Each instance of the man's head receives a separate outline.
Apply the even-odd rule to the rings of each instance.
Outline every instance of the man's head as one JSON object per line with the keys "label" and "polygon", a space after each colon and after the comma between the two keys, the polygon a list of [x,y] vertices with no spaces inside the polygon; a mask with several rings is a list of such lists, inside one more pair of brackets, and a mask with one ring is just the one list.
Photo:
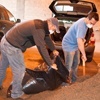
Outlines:
{"label": "man's head", "polygon": [[95,25],[98,20],[99,22],[99,16],[96,12],[92,12],[88,14],[90,15],[87,16],[87,22],[86,20],[87,27],[91,28]]}
{"label": "man's head", "polygon": [[59,25],[58,20],[57,18],[49,18],[48,20],[47,18],[48,26],[49,30],[56,31],[58,33],[60,33],[59,29]]}

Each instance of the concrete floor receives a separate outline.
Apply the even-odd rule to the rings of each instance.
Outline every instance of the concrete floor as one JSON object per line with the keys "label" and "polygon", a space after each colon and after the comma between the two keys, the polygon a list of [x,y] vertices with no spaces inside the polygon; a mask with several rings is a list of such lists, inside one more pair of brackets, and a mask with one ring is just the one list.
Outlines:
{"label": "concrete floor", "polygon": [[[36,48],[33,47],[29,49],[25,52],[24,56],[25,54],[25,61],[27,66],[31,68],[38,66],[41,62],[42,64],[42,59],[38,52],[37,48],[35,47]],[[95,75],[98,71],[97,63],[99,63],[100,61],[100,57],[99,56],[100,54],[96,53],[94,53],[94,57],[92,62],[86,62],[85,67],[85,75],[89,75],[90,76]],[[78,71],[78,76],[83,76],[83,66],[79,66]],[[37,66],[33,66],[32,61],[34,64],[35,65]]]}
{"label": "concrete floor", "polygon": [[[91,77],[97,73],[98,71],[97,63],[99,63],[100,61],[100,54],[96,53],[94,55],[94,60],[92,62],[86,63],[86,67],[85,65],[86,71],[85,69],[86,74],[84,76],[83,73],[83,66],[79,66],[78,73],[78,75],[79,77],[77,81],[80,82],[84,81],[85,80],[90,77]],[[43,61],[37,49],[38,48],[31,47],[33,48],[28,49],[24,54],[25,58],[25,63],[27,67],[28,68],[33,69],[43,62]],[[6,77],[3,83],[4,88],[3,92],[0,92],[0,100],[10,100],[12,99],[7,99],[6,96],[7,90],[12,80],[12,73],[11,68],[8,68],[7,70]]]}
{"label": "concrete floor", "polygon": [[100,52],[94,52],[94,58],[93,56],[94,61],[98,64],[100,63]]}
{"label": "concrete floor", "polygon": [[[43,61],[36,47],[33,47],[29,49],[24,53],[25,59],[25,63],[28,68],[33,69],[43,62]],[[91,62],[86,62],[85,67],[85,75],[91,75],[89,76],[94,75],[98,72],[98,64],[100,64],[100,53],[96,52],[94,54],[93,61]],[[83,76],[83,66],[79,66],[78,71],[78,76]]]}

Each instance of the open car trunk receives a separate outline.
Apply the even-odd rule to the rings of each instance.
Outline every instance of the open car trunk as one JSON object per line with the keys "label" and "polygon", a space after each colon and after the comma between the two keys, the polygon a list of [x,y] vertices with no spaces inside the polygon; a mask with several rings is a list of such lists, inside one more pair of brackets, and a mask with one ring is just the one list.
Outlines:
{"label": "open car trunk", "polygon": [[[65,35],[67,31],[74,22],[83,17],[87,17],[87,15],[91,12],[97,12],[97,11],[96,7],[94,3],[83,0],[53,0],[49,7],[52,12],[53,17],[57,18],[59,22],[59,24],[60,34],[56,34],[56,32],[53,34],[51,34],[51,39],[56,43],[54,44],[56,48],[60,53],[60,55],[64,60],[64,53],[63,55],[62,47],[61,43],[64,35]],[[85,47],[85,48],[87,59],[88,62],[92,61],[93,56],[95,47],[95,41],[91,42],[91,43],[90,45],[91,38],[91,37],[94,38],[91,36],[95,36],[94,35],[92,27],[91,29],[87,29],[89,30],[87,31],[85,39],[86,39],[85,46],[86,44],[90,44],[86,46]],[[50,53],[50,50],[49,51]]]}

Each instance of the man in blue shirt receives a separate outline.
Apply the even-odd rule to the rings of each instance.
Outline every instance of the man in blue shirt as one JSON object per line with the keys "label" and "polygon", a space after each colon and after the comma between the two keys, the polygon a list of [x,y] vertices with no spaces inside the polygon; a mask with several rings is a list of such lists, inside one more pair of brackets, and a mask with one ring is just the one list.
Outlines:
{"label": "man in blue shirt", "polygon": [[68,69],[70,74],[69,75],[71,79],[71,81],[72,83],[76,81],[77,77],[77,70],[79,62],[79,57],[80,59],[79,55],[81,51],[82,55],[82,60],[86,61],[87,60],[84,47],[84,39],[88,28],[92,28],[96,23],[99,19],[99,17],[97,13],[95,12],[91,12],[85,19],[85,17],[80,19],[73,24],[69,29],[65,35],[62,41],[62,47],[64,52],[65,60],[65,65],[67,69]]}

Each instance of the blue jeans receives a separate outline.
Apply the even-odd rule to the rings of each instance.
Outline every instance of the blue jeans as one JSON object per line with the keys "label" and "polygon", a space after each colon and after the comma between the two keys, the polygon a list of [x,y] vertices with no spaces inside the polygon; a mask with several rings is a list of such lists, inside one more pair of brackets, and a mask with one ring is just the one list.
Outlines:
{"label": "blue jeans", "polygon": [[1,41],[1,54],[0,69],[0,85],[2,85],[3,80],[4,80],[7,67],[10,65],[10,66],[12,70],[13,75],[12,90],[11,97],[13,98],[17,98],[24,94],[24,92],[22,90],[22,80],[24,76],[25,72],[24,58],[23,55],[22,51],[18,48],[16,48],[11,45],[6,41],[5,37],[3,37]]}
{"label": "blue jeans", "polygon": [[65,63],[65,65],[69,72],[69,76],[70,76],[72,82],[75,82],[77,78],[77,73],[78,65],[80,61],[79,57],[80,59],[79,55],[80,56],[79,50],[71,52],[64,51]]}

